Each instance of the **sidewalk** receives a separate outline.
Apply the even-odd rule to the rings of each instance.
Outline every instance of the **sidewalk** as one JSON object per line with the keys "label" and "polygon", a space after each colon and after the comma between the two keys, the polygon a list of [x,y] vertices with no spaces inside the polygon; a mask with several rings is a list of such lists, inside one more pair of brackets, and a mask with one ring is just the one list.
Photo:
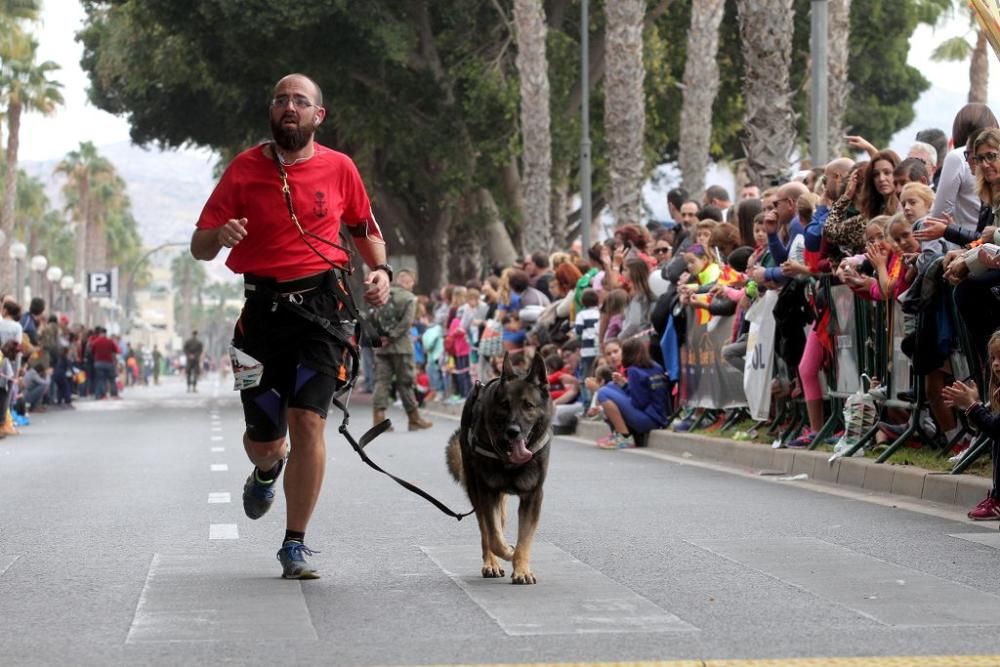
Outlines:
{"label": "sidewalk", "polygon": [[[812,481],[916,499],[969,509],[982,500],[992,487],[991,480],[973,475],[953,475],[944,472],[930,471],[914,466],[889,463],[879,464],[867,458],[841,458],[829,463],[830,453],[805,450],[773,449],[769,445],[701,435],[660,430],[650,433],[649,448],[686,459],[716,463],[746,471],[793,475],[805,474]],[[594,441],[608,432],[605,423],[580,421],[574,436]],[[447,406],[435,403],[426,410],[457,417],[461,414],[461,406]]]}

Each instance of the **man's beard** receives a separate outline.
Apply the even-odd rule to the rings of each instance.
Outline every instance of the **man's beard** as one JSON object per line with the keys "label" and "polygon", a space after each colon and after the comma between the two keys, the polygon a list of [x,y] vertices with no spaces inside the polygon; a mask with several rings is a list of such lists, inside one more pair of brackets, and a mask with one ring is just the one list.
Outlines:
{"label": "man's beard", "polygon": [[275,122],[272,118],[271,123],[272,135],[277,145],[282,149],[289,152],[297,151],[305,147],[313,136],[315,127],[308,130],[297,124],[294,128],[284,126],[283,121]]}

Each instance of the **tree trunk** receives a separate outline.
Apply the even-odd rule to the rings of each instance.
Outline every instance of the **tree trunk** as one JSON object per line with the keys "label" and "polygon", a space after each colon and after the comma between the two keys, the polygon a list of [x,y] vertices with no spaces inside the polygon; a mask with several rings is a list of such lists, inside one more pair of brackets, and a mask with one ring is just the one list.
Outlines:
{"label": "tree trunk", "polygon": [[970,65],[970,88],[968,102],[987,104],[988,98],[989,60],[988,55],[989,49],[985,32],[981,29],[977,29],[977,36],[975,49],[973,50]]}
{"label": "tree trunk", "polygon": [[719,70],[717,59],[720,26],[724,11],[725,0],[702,0],[692,3],[690,29],[688,33],[687,54],[683,79],[684,88],[680,122],[678,162],[682,175],[682,185],[693,196],[703,191],[705,175],[708,167],[712,120],[712,108],[719,89]]}
{"label": "tree trunk", "polygon": [[552,247],[558,249],[565,249],[567,245],[567,230],[568,222],[567,217],[570,185],[569,180],[569,164],[564,164],[556,167],[552,187],[551,210],[551,223]]}
{"label": "tree trunk", "polygon": [[516,260],[518,253],[503,223],[496,203],[491,192],[485,188],[480,188],[478,194],[480,215],[486,219],[485,234],[485,245],[487,258],[491,265],[510,266]]}
{"label": "tree trunk", "polygon": [[458,207],[458,215],[457,219],[462,221],[460,229],[453,229],[451,234],[452,242],[449,266],[449,280],[458,284],[464,284],[469,280],[481,278],[482,274],[484,248],[482,226],[467,223],[476,218],[479,206],[477,194],[473,192],[462,197]]}
{"label": "tree trunk", "polygon": [[4,187],[4,199],[0,216],[0,229],[3,233],[4,239],[0,246],[0,273],[0,285],[11,285],[14,279],[12,262],[8,261],[10,243],[14,240],[13,235],[16,203],[17,175],[20,118],[22,109],[22,105],[18,102],[11,102],[8,107],[7,115],[8,127],[8,142],[6,150],[5,180]]}
{"label": "tree trunk", "polygon": [[605,73],[604,82],[604,125],[608,145],[611,207],[617,225],[639,224],[641,207],[641,186],[646,175],[644,144],[645,120],[643,45],[643,21],[645,10],[646,0],[618,0],[605,3],[606,25]]}
{"label": "tree trunk", "polygon": [[789,75],[793,30],[793,0],[737,0],[740,28],[740,35],[745,61],[744,90],[746,135],[742,140],[752,181],[759,186],[770,186],[785,179],[790,171],[790,158],[797,139],[789,85]]}
{"label": "tree trunk", "polygon": [[514,0],[514,22],[516,27],[518,47],[516,61],[520,85],[520,112],[524,174],[525,217],[522,235],[523,250],[527,253],[539,250],[547,252],[551,249],[550,210],[550,186],[552,163],[549,98],[550,92],[547,68],[545,15],[541,0]]}
{"label": "tree trunk", "polygon": [[849,49],[851,0],[829,0],[828,5],[828,154],[831,160],[841,156],[844,147],[843,138],[846,134],[845,120],[848,98],[851,88],[849,81]]}
{"label": "tree trunk", "polygon": [[76,268],[76,282],[84,287],[78,300],[77,307],[77,316],[80,322],[88,322],[86,309],[88,285],[87,278],[87,255],[88,221],[90,217],[89,206],[90,197],[89,192],[89,182],[85,177],[79,184],[79,208],[77,215],[75,234],[76,248],[75,262]]}

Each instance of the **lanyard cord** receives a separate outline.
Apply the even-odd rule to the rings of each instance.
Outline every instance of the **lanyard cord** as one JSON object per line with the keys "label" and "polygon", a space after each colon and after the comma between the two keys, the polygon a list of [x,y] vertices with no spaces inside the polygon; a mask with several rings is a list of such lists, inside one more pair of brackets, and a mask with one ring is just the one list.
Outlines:
{"label": "lanyard cord", "polygon": [[307,237],[313,238],[331,247],[344,252],[349,259],[352,253],[348,248],[303,228],[294,210],[286,171],[278,156],[277,145],[272,141],[270,145],[275,164],[282,182],[282,191],[291,219],[304,243],[318,256],[333,268],[343,270],[350,274],[353,270],[352,264],[349,260],[346,268],[338,265],[323,254],[311,243]]}

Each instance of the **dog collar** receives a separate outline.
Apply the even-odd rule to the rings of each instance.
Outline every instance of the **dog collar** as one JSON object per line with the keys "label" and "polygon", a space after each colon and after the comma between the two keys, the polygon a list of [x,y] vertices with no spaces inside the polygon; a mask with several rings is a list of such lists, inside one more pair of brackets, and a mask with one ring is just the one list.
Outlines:
{"label": "dog collar", "polygon": [[[546,431],[545,436],[541,439],[533,446],[527,449],[533,455],[540,451],[550,443],[552,435],[550,431]],[[476,453],[486,457],[498,460],[502,458],[492,450],[488,450],[480,446],[473,441],[472,443],[473,449]]]}

